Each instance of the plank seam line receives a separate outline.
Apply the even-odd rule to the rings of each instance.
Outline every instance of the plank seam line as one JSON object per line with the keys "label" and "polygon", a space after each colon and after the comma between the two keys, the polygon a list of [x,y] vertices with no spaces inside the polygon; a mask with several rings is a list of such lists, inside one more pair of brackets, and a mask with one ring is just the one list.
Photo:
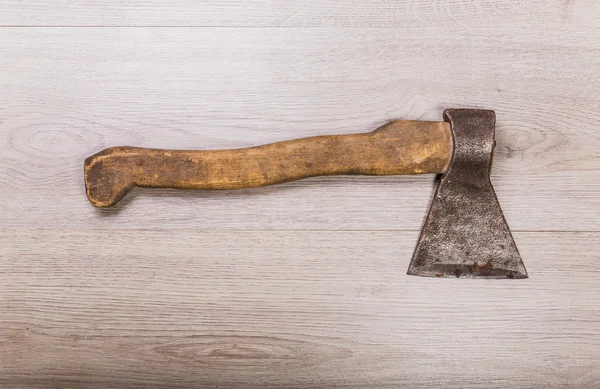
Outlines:
{"label": "plank seam line", "polygon": [[[197,233],[214,232],[337,232],[341,233],[348,232],[367,232],[371,233],[384,232],[401,232],[399,233],[411,232],[418,233],[422,229],[328,229],[280,229],[242,228],[206,229],[197,229],[177,227],[178,228],[100,228],[66,229],[58,228],[11,228],[13,229],[4,228],[0,229],[0,233],[13,233],[17,231],[71,231],[75,232],[86,231],[138,231],[157,232],[180,231],[188,231],[192,230]],[[584,233],[599,234],[600,230],[521,230],[511,229],[512,233]]]}

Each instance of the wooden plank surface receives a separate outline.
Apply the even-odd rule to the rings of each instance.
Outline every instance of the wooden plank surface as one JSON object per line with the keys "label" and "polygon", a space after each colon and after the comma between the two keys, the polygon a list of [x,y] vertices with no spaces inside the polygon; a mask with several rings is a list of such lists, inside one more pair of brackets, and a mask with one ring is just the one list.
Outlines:
{"label": "wooden plank surface", "polygon": [[[0,0],[0,387],[120,387],[434,388],[597,388],[600,381],[600,137],[600,6],[592,0],[560,1],[283,1],[110,1],[96,2]],[[245,147],[305,136],[367,132],[392,119],[439,120],[446,107],[490,108],[497,112],[497,145],[492,181],[531,278],[517,281],[423,279],[405,275],[435,185],[433,176],[316,178],[258,189],[217,192],[135,191],[114,209],[96,210],[86,200],[83,182],[83,159],[107,146],[124,145],[184,149]]]}
{"label": "wooden plank surface", "polygon": [[433,383],[453,388],[500,388],[510,384],[526,388],[561,387],[596,388],[600,378],[600,287],[597,263],[600,246],[600,233],[518,233],[514,235],[532,277],[518,282],[409,277],[405,275],[417,233],[394,231],[203,231],[122,230],[104,231],[25,230],[1,234],[12,245],[1,245],[0,256],[15,259],[4,263],[0,278],[3,298],[0,302],[0,384],[24,387],[104,387],[108,386],[171,387],[213,386],[226,387],[430,387]]}
{"label": "wooden plank surface", "polygon": [[398,229],[419,230],[434,186],[433,177],[351,178],[321,178],[277,187],[225,193],[187,193],[167,194],[163,191],[144,191],[129,199],[125,211],[100,212],[90,207],[83,193],[82,160],[107,146],[125,145],[167,148],[235,148],[306,136],[370,131],[387,121],[395,118],[440,120],[444,107],[470,106],[495,109],[498,116],[498,143],[493,179],[510,226],[517,230],[598,230],[597,214],[589,210],[600,208],[598,162],[600,143],[599,51],[600,31],[530,29],[515,37],[510,30],[356,29],[352,37],[346,30],[285,29],[18,28],[1,30],[0,112],[3,122],[0,137],[0,179],[3,198],[0,207],[7,227],[44,227],[111,228],[115,225],[152,228]]}
{"label": "wooden plank surface", "polygon": [[278,27],[419,27],[426,25],[445,27],[463,26],[492,28],[506,26],[517,29],[523,26],[533,26],[560,27],[566,24],[596,23],[600,5],[595,0],[537,0],[524,2],[519,0],[462,0],[458,1],[438,0],[424,2],[413,0],[373,0],[369,1],[349,0],[244,0],[235,2],[215,0],[198,1],[190,0],[164,1],[125,0],[85,1],[55,0],[51,1],[37,0],[0,0],[0,25],[17,26],[178,26],[233,27],[245,26]]}

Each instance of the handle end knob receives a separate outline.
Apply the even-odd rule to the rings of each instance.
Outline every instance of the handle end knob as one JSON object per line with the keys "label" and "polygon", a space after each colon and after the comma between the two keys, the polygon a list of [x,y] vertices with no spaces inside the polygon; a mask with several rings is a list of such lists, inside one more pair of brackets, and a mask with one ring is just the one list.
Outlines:
{"label": "handle end knob", "polygon": [[120,200],[135,186],[129,175],[125,172],[110,158],[117,149],[113,147],[104,150],[94,155],[87,158],[84,163],[84,172],[86,192],[89,201],[95,206],[101,208],[109,207],[114,205]]}

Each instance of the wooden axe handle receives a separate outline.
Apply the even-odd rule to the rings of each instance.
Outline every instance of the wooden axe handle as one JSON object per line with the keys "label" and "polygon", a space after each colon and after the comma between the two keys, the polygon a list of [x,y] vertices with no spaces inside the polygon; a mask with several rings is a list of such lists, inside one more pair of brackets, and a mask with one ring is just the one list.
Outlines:
{"label": "wooden axe handle", "polygon": [[86,159],[84,169],[87,196],[95,207],[110,207],[123,198],[134,186],[145,187],[187,189],[233,189],[263,186],[315,176],[352,174],[371,175],[388,175],[434,173],[443,173],[449,164],[452,153],[452,137],[449,124],[444,122],[406,121],[391,121],[371,133],[309,137],[242,149],[200,151],[151,149],[131,147],[110,147]]}

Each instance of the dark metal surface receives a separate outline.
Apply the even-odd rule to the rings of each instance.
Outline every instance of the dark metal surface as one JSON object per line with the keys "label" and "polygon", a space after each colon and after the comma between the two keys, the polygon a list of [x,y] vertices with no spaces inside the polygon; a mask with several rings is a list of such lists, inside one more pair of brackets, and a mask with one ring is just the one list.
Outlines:
{"label": "dark metal surface", "polygon": [[488,110],[458,109],[449,109],[444,112],[444,120],[450,122],[454,141],[454,149],[449,168],[442,178],[434,198],[408,271],[412,275],[442,277],[528,278],[528,275],[502,212],[490,181],[490,171],[494,146],[495,112]]}

